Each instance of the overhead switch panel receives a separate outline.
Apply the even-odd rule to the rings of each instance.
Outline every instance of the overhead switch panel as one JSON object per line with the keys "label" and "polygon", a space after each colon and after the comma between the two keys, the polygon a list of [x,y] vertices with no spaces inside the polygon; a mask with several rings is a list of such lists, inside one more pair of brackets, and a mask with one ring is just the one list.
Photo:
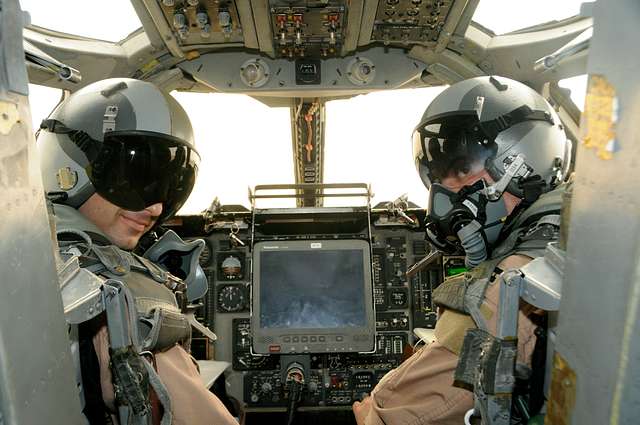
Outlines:
{"label": "overhead switch panel", "polygon": [[208,0],[159,0],[163,14],[175,33],[181,46],[196,46],[209,44],[242,43],[243,38],[237,11],[233,1]]}
{"label": "overhead switch panel", "polygon": [[454,0],[379,0],[377,12],[371,39],[377,42],[382,42],[386,45],[392,44],[429,43],[436,42],[444,25],[452,4]]}
{"label": "overhead switch panel", "polygon": [[270,4],[272,31],[274,38],[274,48],[277,57],[293,59],[308,57],[320,58],[337,56],[344,41],[344,30],[346,10],[345,1],[299,1],[295,2],[272,0]]}

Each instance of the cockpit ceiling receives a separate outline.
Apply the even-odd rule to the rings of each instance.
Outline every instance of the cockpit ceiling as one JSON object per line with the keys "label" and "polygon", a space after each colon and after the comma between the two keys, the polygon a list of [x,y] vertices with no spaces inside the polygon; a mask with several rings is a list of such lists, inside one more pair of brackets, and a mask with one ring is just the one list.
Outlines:
{"label": "cockpit ceiling", "polygon": [[[299,1],[271,0],[263,2],[204,0],[158,0],[164,22],[155,22],[158,27],[169,26],[178,45],[182,49],[211,47],[240,42],[247,47],[256,47],[269,56],[280,58],[321,58],[349,55],[359,46],[375,43],[387,45],[407,45],[415,43],[436,43],[443,29],[454,0],[387,0],[377,1],[313,0]],[[157,9],[156,0],[143,0],[151,15]]]}
{"label": "cockpit ceiling", "polygon": [[25,30],[25,38],[36,47],[82,73],[82,81],[74,84],[36,67],[30,69],[31,82],[73,90],[98,79],[117,76],[151,80],[168,90],[236,92],[261,97],[341,97],[378,90],[441,85],[480,75],[499,74],[520,80],[539,87],[544,81],[555,81],[584,72],[586,55],[567,61],[566,67],[560,66],[548,73],[533,68],[537,60],[561,48],[591,25],[590,19],[574,18],[538,29],[497,36],[471,21],[480,0],[130,0],[144,28],[118,43],[109,43],[32,27]]}

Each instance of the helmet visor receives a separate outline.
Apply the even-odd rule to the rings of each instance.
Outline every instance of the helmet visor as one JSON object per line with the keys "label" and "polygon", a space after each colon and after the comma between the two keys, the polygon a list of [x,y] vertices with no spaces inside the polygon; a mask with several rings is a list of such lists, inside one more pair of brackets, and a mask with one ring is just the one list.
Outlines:
{"label": "helmet visor", "polygon": [[163,203],[162,220],[175,214],[188,198],[196,179],[199,156],[197,152],[180,139],[163,134],[143,131],[106,132],[101,148],[87,169],[87,173],[97,192],[110,202],[126,210],[139,211],[157,203]]}
{"label": "helmet visor", "polygon": [[484,167],[487,159],[495,154],[495,145],[494,140],[486,135],[479,124],[476,112],[465,113],[457,112],[455,115],[445,115],[433,118],[426,122],[421,123],[413,132],[413,152],[419,166],[422,170],[421,176],[429,188],[432,183],[440,182],[447,177],[464,175],[481,171]]}

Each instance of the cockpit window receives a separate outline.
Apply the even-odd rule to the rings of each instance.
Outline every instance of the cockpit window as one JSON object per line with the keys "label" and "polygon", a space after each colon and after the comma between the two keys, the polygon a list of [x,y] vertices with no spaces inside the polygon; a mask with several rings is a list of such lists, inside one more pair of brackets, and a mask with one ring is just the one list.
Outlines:
{"label": "cockpit window", "polygon": [[[345,100],[330,101],[326,105],[325,165],[324,174],[324,181],[328,183],[359,182],[370,183],[375,195],[371,204],[394,200],[404,193],[408,194],[409,200],[420,206],[426,206],[428,193],[418,176],[412,156],[411,134],[429,103],[443,88],[432,88],[410,89],[372,93]],[[345,205],[354,200],[343,198],[330,198],[324,201],[325,206]]]}
{"label": "cockpit window", "polygon": [[32,0],[20,0],[22,9],[29,12],[32,24],[49,29],[74,35],[114,42],[120,41],[142,26],[138,17],[133,8],[130,0],[113,0],[107,1],[87,0],[83,1],[73,0],[58,0],[54,1]]}
{"label": "cockpit window", "polygon": [[[248,188],[260,184],[294,184],[293,160],[291,150],[290,108],[271,108],[248,96],[236,94],[171,92],[173,96],[183,107],[190,118],[194,131],[196,146],[201,158],[195,187],[179,214],[197,214],[209,207],[214,197],[218,197],[222,204],[239,204],[249,208]],[[295,207],[295,200],[274,200],[263,206],[275,207]]]}
{"label": "cockpit window", "polygon": [[586,92],[588,76],[585,74],[579,76],[563,79],[558,82],[558,85],[563,88],[569,89],[571,92],[570,96],[573,102],[580,110],[580,111],[584,111],[584,107]]}
{"label": "cockpit window", "polygon": [[579,14],[581,5],[585,0],[539,0],[535,1],[519,0],[506,1],[502,0],[482,0],[477,7],[472,20],[497,34],[503,34],[545,23],[562,20],[570,17]]}
{"label": "cockpit window", "polygon": [[60,101],[62,97],[62,90],[45,86],[33,84],[29,84],[29,101],[31,110],[32,126],[34,132],[38,129],[43,119],[47,118]]}

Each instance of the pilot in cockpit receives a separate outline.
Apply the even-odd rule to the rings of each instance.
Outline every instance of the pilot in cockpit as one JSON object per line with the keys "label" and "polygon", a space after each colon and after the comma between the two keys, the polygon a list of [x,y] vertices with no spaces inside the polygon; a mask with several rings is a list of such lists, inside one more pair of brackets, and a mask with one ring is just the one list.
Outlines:
{"label": "pilot in cockpit", "polygon": [[191,124],[185,112],[172,97],[165,94],[150,83],[131,79],[109,79],[91,84],[77,91],[59,105],[43,124],[37,141],[45,189],[52,200],[62,259],[66,261],[77,255],[80,266],[117,286],[119,292],[125,293],[127,326],[103,313],[79,325],[79,356],[84,413],[90,424],[124,423],[151,424],[238,424],[220,400],[204,386],[200,379],[196,362],[190,355],[191,324],[184,314],[184,294],[188,292],[183,281],[160,268],[154,261],[131,252],[141,237],[156,225],[174,214],[186,200],[194,184],[199,160],[194,144]]}
{"label": "pilot in cockpit", "polygon": [[[476,382],[465,382],[464,377],[477,367],[477,359],[465,355],[470,345],[483,343],[467,332],[472,329],[486,330],[489,338],[496,333],[500,277],[505,270],[520,267],[542,254],[547,243],[557,238],[561,197],[570,160],[570,146],[559,118],[547,101],[532,89],[516,81],[500,77],[479,77],[457,83],[444,90],[428,107],[414,133],[414,155],[420,176],[429,190],[427,237],[438,249],[450,255],[464,252],[466,265],[470,271],[446,280],[434,293],[434,303],[438,305],[439,317],[435,330],[435,340],[385,376],[366,399],[352,405],[358,425],[405,424],[462,424],[474,406],[473,388]],[[519,309],[516,375],[525,385],[519,414],[532,416],[541,409],[542,390],[532,378],[541,372],[532,362],[532,354],[541,349],[535,336],[542,318],[525,304]]]}

